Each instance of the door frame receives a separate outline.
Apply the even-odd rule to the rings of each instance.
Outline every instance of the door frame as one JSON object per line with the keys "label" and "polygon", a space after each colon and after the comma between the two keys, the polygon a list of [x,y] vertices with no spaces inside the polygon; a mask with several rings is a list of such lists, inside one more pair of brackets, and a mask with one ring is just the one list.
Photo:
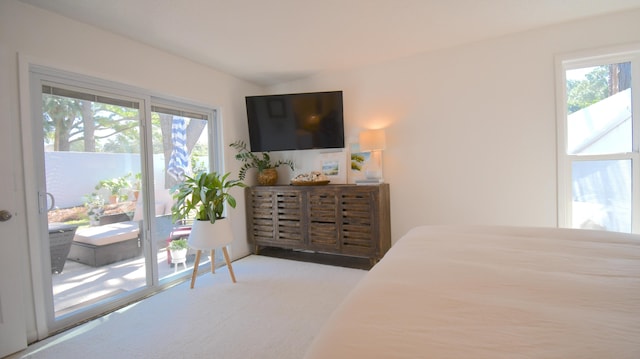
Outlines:
{"label": "door frame", "polygon": [[[23,221],[20,217],[17,199],[20,187],[18,186],[20,169],[16,159],[20,158],[17,136],[18,130],[18,110],[11,94],[10,85],[15,82],[2,80],[0,84],[0,108],[5,115],[4,119],[5,125],[4,130],[0,136],[0,151],[1,163],[8,165],[0,174],[0,202],[0,209],[10,211],[12,218],[4,222],[0,222],[1,238],[3,249],[0,253],[0,272],[5,273],[14,273],[14,275],[3,275],[0,279],[0,358],[9,355],[27,347],[27,340],[25,291],[16,289],[23,288],[23,284],[28,276],[24,271],[28,266],[22,259],[27,252],[26,240],[19,224]],[[7,79],[12,79],[9,53],[0,43],[0,78]]]}
{"label": "door frame", "polygon": [[[35,339],[31,334],[29,341],[44,339],[55,332],[69,327],[79,322],[96,317],[171,286],[183,279],[179,278],[158,282],[158,273],[150,267],[155,262],[155,247],[149,242],[143,247],[147,264],[147,285],[129,296],[108,302],[108,307],[95,308],[58,318],[53,315],[53,294],[47,289],[51,287],[50,258],[48,249],[42,244],[48,231],[46,221],[41,220],[40,207],[46,207],[46,195],[39,201],[38,191],[44,193],[44,179],[39,178],[39,166],[44,165],[44,154],[40,146],[34,142],[41,129],[34,128],[38,122],[33,117],[41,112],[41,102],[31,100],[42,93],[40,79],[59,78],[64,83],[101,89],[143,100],[140,111],[150,114],[152,102],[177,103],[194,107],[209,113],[210,167],[216,170],[221,168],[220,109],[214,106],[198,104],[182,99],[158,94],[132,86],[99,78],[91,75],[74,72],[56,64],[45,62],[19,54],[19,70],[20,116],[23,154],[24,160],[24,182],[26,205],[25,214],[28,230],[29,255],[31,266],[31,285],[33,305],[32,322],[29,327],[35,330]],[[149,193],[144,196],[145,226],[141,229],[147,242],[151,237],[150,222],[154,218],[153,207],[154,193]],[[151,140],[142,144],[147,150],[142,165],[148,175],[143,175],[143,188],[152,189],[153,173],[149,172],[152,162]],[[141,131],[150,139],[150,126],[143,119]]]}

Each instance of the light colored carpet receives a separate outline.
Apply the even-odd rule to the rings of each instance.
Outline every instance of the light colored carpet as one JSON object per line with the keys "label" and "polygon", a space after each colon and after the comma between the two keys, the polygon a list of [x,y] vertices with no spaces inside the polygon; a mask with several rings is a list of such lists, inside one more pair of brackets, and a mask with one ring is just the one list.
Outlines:
{"label": "light colored carpet", "polygon": [[8,358],[198,358],[272,358],[276,359],[301,358],[314,337],[331,313],[367,271],[259,256],[250,256],[232,263],[238,283],[232,284],[226,266],[216,270],[215,276],[209,273],[199,276],[194,289],[190,290],[187,282],[113,313],[32,345],[28,349]]}

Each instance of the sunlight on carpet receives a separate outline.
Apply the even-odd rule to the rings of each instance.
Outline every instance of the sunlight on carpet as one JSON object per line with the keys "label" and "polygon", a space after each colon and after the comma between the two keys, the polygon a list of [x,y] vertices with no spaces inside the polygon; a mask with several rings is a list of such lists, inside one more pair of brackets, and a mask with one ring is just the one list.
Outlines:
{"label": "sunlight on carpet", "polygon": [[231,283],[226,266],[217,270],[215,276],[209,273],[199,276],[194,289],[190,291],[188,281],[142,301],[35,344],[24,351],[8,358],[74,358],[78,357],[103,358],[267,358],[282,359],[302,357],[313,338],[333,311],[367,271],[362,270],[252,255],[234,262],[233,266],[237,279],[237,284]]}

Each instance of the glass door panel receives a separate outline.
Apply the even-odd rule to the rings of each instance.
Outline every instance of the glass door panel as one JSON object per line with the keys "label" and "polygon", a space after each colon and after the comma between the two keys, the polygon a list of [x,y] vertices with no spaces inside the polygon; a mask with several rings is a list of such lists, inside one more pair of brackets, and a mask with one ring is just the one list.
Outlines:
{"label": "glass door panel", "polygon": [[208,115],[181,111],[166,107],[152,106],[152,123],[153,167],[155,179],[154,188],[156,200],[156,218],[155,216],[158,268],[160,281],[176,275],[185,275],[191,273],[196,253],[189,249],[186,262],[175,263],[168,248],[170,241],[180,238],[186,238],[189,233],[189,223],[172,219],[171,208],[173,201],[171,189],[184,179],[185,175],[191,176],[195,173],[202,171],[210,171],[210,159],[209,126]]}
{"label": "glass door panel", "polygon": [[139,103],[74,90],[45,85],[42,89],[45,174],[49,210],[47,214],[52,268],[52,287],[55,317],[67,314],[147,285],[144,243],[141,239],[142,225],[142,205],[137,199],[141,172]]}

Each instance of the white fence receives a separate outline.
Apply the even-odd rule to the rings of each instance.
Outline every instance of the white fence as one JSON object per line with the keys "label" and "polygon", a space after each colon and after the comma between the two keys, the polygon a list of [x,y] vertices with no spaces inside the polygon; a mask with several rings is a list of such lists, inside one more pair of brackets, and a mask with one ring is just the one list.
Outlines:
{"label": "white fence", "polygon": [[[47,191],[55,198],[55,208],[66,208],[83,205],[85,196],[95,192],[104,195],[106,200],[109,193],[105,190],[96,191],[95,186],[101,181],[141,172],[140,167],[140,155],[128,153],[101,153],[79,152],[45,152],[46,186]],[[164,155],[158,155],[154,161],[156,187],[164,184]]]}

